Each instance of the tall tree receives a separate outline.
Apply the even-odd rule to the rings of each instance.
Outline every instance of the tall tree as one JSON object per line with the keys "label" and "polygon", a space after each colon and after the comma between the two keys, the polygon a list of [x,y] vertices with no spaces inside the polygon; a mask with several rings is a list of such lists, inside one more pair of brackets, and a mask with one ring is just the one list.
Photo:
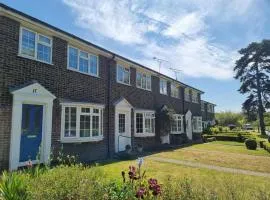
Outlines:
{"label": "tall tree", "polygon": [[270,81],[269,77],[270,69],[270,40],[263,40],[261,43],[254,42],[248,45],[248,47],[242,49],[238,52],[241,54],[241,58],[236,61],[236,65],[234,69],[235,73],[235,78],[241,81],[241,85],[238,91],[243,94],[247,94],[248,96],[246,100],[243,104],[243,109],[249,111],[256,112],[258,113],[260,129],[262,134],[265,135],[265,131],[264,114],[266,108],[269,108],[270,86]]}

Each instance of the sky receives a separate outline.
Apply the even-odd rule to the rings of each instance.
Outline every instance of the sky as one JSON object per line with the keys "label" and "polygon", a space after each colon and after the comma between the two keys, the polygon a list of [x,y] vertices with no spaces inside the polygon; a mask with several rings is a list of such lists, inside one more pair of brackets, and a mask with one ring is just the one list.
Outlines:
{"label": "sky", "polygon": [[158,71],[158,62],[153,57],[165,60],[161,64],[161,72],[175,79],[175,74],[170,68],[180,70],[177,76],[178,80],[204,91],[202,99],[217,104],[216,111],[229,111],[239,112],[245,97],[237,91],[240,86],[239,81],[234,79],[234,69],[235,62],[239,57],[238,51],[254,41],[258,42],[264,39],[270,39],[270,0],[48,0],[44,1],[38,0],[0,0],[5,4],[57,27],[146,66]]}

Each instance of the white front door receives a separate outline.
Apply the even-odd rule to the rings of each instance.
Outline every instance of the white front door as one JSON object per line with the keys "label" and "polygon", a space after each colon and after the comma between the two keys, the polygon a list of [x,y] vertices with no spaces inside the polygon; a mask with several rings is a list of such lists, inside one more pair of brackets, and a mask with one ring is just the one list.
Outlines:
{"label": "white front door", "polygon": [[115,151],[118,152],[125,151],[126,147],[126,145],[130,145],[131,147],[131,115],[130,111],[117,111],[115,121],[116,119],[115,136]]}
{"label": "white front door", "polygon": [[186,124],[186,133],[189,140],[192,140],[192,115],[191,111],[188,111],[185,116]]}

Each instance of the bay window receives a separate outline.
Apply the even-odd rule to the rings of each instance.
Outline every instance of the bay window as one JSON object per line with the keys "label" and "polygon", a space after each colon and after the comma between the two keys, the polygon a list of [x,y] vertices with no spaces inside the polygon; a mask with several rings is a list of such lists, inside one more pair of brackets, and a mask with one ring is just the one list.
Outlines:
{"label": "bay window", "polygon": [[117,67],[117,82],[125,84],[130,85],[130,69],[126,67],[122,66],[118,64]]}
{"label": "bay window", "polygon": [[98,76],[99,71],[98,68],[98,56],[89,53],[81,50],[77,48],[70,46],[68,46],[68,69],[74,70],[82,73],[94,76]]}
{"label": "bay window", "polygon": [[20,32],[20,36],[19,55],[21,55],[21,56],[37,60],[43,62],[51,64],[52,62],[52,39],[49,37],[44,35],[22,27]]}
{"label": "bay window", "polygon": [[173,118],[174,119],[171,123],[171,134],[180,134],[184,132],[183,125],[183,115],[175,114],[174,113]]}
{"label": "bay window", "polygon": [[78,142],[97,141],[103,139],[102,127],[103,121],[103,107],[98,106],[98,107],[93,106],[81,105],[74,105],[62,104],[62,136],[61,138],[62,142]]}
{"label": "bay window", "polygon": [[136,137],[140,137],[155,136],[155,115],[154,111],[136,111],[135,114],[135,135]]}
{"label": "bay window", "polygon": [[144,73],[140,72],[136,72],[136,86],[139,88],[147,90],[149,90],[150,92],[151,88],[151,75]]}
{"label": "bay window", "polygon": [[197,133],[201,133],[202,131],[202,117],[200,116],[193,116],[192,122],[193,132]]}
{"label": "bay window", "polygon": [[160,94],[168,95],[167,94],[167,81],[163,79],[160,79]]}

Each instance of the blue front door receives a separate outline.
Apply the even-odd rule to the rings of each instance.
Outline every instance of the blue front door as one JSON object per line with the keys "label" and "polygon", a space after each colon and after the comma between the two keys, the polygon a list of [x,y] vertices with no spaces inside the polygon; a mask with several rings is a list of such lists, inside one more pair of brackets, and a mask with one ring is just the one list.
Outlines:
{"label": "blue front door", "polygon": [[39,152],[39,148],[41,144],[42,139],[42,135],[43,113],[43,106],[39,105],[23,104],[22,107],[22,117],[21,132],[20,153],[20,162],[24,162],[30,160],[28,159],[35,160],[36,160]]}

